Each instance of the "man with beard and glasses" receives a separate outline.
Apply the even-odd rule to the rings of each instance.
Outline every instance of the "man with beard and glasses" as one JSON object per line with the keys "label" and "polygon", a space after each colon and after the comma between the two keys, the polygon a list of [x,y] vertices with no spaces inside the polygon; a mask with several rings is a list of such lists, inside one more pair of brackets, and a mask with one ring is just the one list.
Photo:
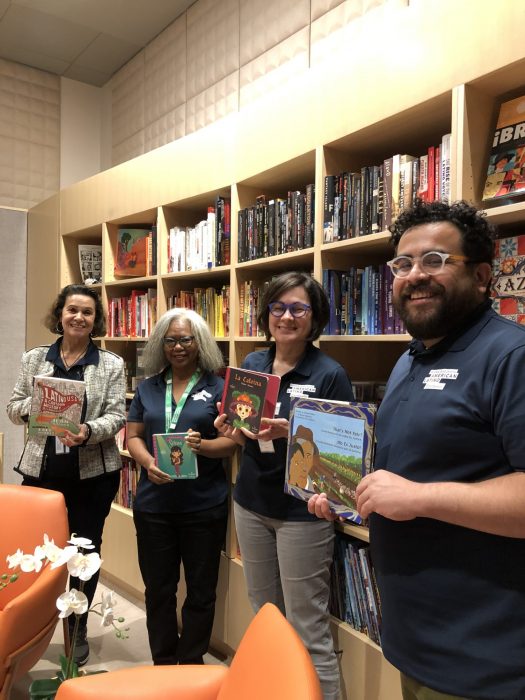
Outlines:
{"label": "man with beard and glasses", "polygon": [[[359,484],[357,506],[362,517],[370,519],[370,539],[382,606],[382,643],[385,657],[400,670],[404,700],[478,699],[483,700],[517,700],[525,697],[525,405],[525,328],[495,313],[488,298],[493,250],[493,229],[486,219],[467,203],[417,202],[413,208],[402,213],[390,229],[397,256],[388,263],[394,274],[394,303],[414,339],[394,368],[378,413],[375,470]],[[333,519],[325,496],[313,496],[308,508],[322,518]]]}

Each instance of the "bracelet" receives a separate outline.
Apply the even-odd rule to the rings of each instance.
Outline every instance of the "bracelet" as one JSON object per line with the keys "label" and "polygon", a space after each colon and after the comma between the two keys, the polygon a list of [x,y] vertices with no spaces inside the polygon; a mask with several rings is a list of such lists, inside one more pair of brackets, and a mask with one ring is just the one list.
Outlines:
{"label": "bracelet", "polygon": [[87,436],[81,446],[85,446],[89,440],[92,434],[92,429],[89,423],[84,423],[87,429]]}

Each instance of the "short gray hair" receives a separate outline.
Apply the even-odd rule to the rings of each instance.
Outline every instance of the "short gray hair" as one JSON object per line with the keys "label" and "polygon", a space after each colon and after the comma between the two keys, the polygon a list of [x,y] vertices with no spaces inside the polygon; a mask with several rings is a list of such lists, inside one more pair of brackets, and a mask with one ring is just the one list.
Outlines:
{"label": "short gray hair", "polygon": [[172,308],[162,315],[156,324],[145,347],[143,359],[144,367],[147,376],[158,374],[169,365],[164,350],[163,339],[170,325],[173,320],[188,321],[199,351],[198,358],[198,365],[203,371],[215,372],[224,366],[225,362],[221,352],[211,333],[208,325],[201,316],[192,310],[181,308]]}

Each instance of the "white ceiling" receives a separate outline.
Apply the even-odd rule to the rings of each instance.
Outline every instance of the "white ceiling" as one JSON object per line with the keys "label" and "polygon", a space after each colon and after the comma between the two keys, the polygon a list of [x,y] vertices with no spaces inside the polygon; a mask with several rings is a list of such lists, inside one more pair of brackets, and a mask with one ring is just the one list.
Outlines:
{"label": "white ceiling", "polygon": [[111,76],[186,10],[196,0],[0,0],[0,58],[20,63],[99,87],[105,84]]}

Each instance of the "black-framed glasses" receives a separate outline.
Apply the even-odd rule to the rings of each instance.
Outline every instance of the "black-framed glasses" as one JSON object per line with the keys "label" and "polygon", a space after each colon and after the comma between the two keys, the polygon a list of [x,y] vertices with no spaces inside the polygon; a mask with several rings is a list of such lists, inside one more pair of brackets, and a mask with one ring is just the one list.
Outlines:
{"label": "black-framed glasses", "polygon": [[311,308],[311,306],[307,304],[299,302],[288,304],[281,302],[273,302],[268,305],[268,308],[271,314],[276,317],[282,317],[288,310],[293,318],[303,318]]}
{"label": "black-framed glasses", "polygon": [[164,337],[163,342],[166,347],[171,349],[175,347],[178,343],[184,348],[190,347],[194,340],[194,336],[189,335],[187,336],[183,336],[179,338],[171,337]]}
{"label": "black-framed glasses", "polygon": [[466,256],[440,252],[438,251],[430,251],[420,256],[416,256],[400,255],[389,261],[387,263],[395,277],[400,278],[405,278],[410,274],[415,264],[419,264],[420,269],[426,274],[431,275],[439,274],[444,268],[447,263],[456,261],[469,262],[469,260]]}

